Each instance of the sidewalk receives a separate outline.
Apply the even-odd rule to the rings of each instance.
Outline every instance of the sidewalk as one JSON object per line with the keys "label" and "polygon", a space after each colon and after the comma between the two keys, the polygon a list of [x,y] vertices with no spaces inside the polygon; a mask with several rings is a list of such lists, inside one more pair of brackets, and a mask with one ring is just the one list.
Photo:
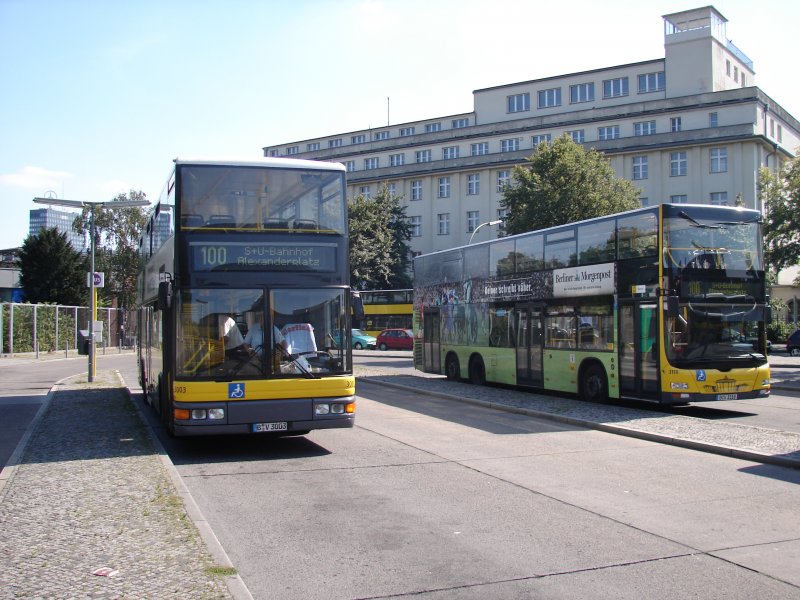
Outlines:
{"label": "sidewalk", "polygon": [[198,512],[171,464],[141,418],[116,372],[98,372],[94,382],[88,384],[85,373],[55,386],[7,466],[0,474],[0,598],[157,598],[204,599],[232,598],[243,585],[214,538],[209,545],[209,531],[198,530]]}

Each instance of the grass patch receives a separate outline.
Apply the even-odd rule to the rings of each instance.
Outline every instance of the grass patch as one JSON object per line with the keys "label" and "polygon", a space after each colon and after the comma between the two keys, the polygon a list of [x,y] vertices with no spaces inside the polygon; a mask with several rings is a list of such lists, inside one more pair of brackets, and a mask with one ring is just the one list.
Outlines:
{"label": "grass patch", "polygon": [[237,570],[232,567],[212,566],[206,568],[205,571],[207,575],[217,577],[228,577],[233,576],[238,574]]}

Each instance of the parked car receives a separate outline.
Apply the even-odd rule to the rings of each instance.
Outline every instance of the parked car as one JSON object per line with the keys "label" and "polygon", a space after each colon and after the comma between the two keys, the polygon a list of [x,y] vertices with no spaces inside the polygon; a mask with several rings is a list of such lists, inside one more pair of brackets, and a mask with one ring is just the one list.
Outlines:
{"label": "parked car", "polygon": [[359,329],[351,329],[352,347],[358,350],[366,348],[367,349],[375,349],[377,341],[375,337],[363,332]]}
{"label": "parked car", "polygon": [[411,350],[413,347],[413,332],[409,329],[385,329],[378,334],[377,339],[377,347],[381,350],[393,349],[404,350]]}
{"label": "parked car", "polygon": [[797,329],[787,338],[786,343],[786,351],[792,356],[800,356],[800,329]]}

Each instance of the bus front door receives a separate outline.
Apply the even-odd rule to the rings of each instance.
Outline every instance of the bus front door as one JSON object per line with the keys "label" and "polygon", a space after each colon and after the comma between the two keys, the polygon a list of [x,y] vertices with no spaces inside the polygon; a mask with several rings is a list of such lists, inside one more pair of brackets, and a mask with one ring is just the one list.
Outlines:
{"label": "bus front door", "polygon": [[434,373],[441,373],[440,346],[440,312],[438,308],[434,309],[425,309],[423,315],[423,357],[424,371]]}
{"label": "bus front door", "polygon": [[516,364],[517,384],[526,386],[541,387],[543,383],[542,358],[543,354],[543,305],[523,304],[517,306],[515,310],[517,316],[516,331]]}
{"label": "bus front door", "polygon": [[647,399],[659,399],[658,360],[658,319],[657,306],[652,299],[646,300],[635,299],[630,301],[619,301],[619,365],[620,391],[623,396]]}

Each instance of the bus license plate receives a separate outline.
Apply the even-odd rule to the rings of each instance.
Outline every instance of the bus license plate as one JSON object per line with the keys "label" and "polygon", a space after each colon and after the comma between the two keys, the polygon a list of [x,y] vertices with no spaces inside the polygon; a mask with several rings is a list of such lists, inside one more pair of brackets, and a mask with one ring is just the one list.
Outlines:
{"label": "bus license plate", "polygon": [[264,432],[283,431],[287,431],[288,427],[287,422],[275,422],[271,423],[259,423],[253,424],[253,432],[256,433]]}
{"label": "bus license plate", "polygon": [[718,394],[717,396],[717,400],[720,401],[737,400],[739,395],[735,394]]}

